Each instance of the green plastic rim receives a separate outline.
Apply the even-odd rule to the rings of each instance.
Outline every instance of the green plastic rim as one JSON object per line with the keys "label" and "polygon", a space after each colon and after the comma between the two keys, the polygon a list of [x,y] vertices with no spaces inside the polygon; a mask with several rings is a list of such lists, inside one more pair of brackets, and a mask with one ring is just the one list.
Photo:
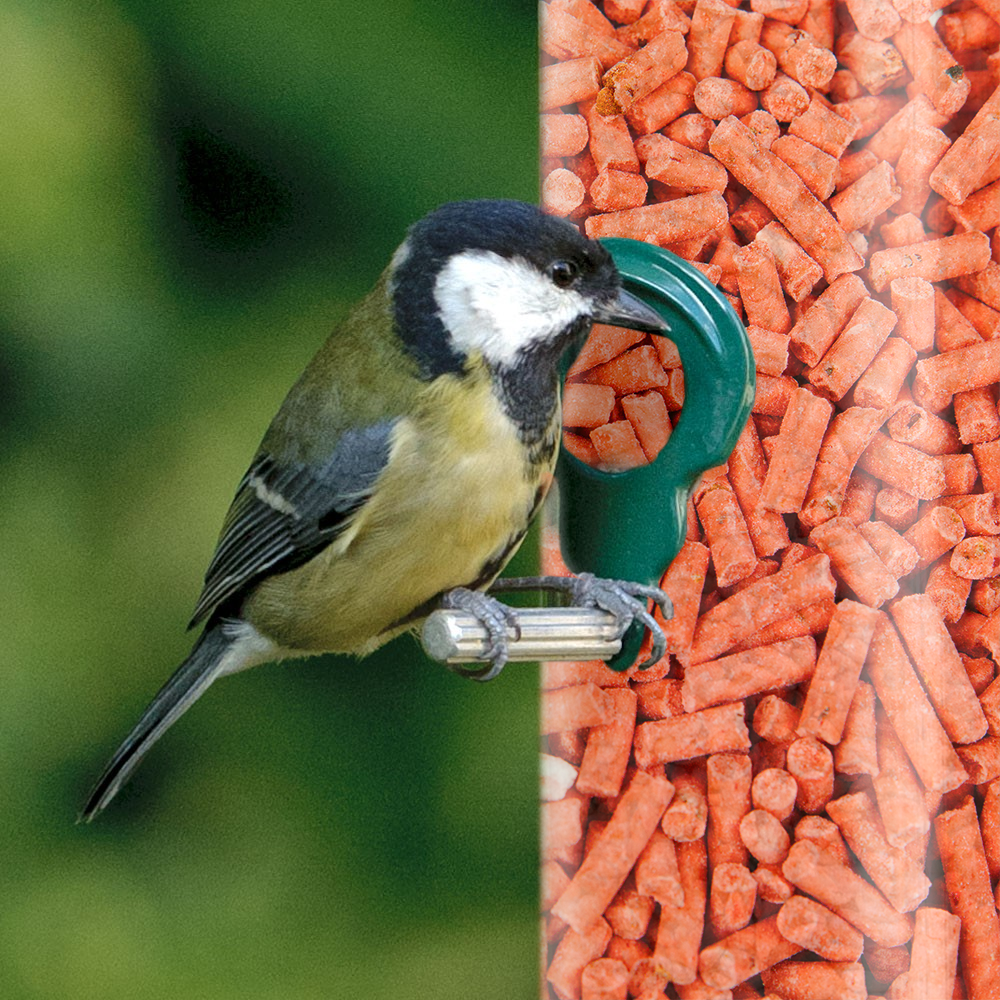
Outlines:
{"label": "green plastic rim", "polygon": [[[750,413],[755,391],[755,373],[752,350],[743,325],[728,301],[692,264],[654,245],[630,239],[610,238],[600,241],[608,248],[621,274],[624,288],[655,310],[670,326],[667,335],[678,347],[684,371],[685,398],[678,422],[662,451],[651,464],[616,473],[595,469],[563,450],[558,463],[560,536],[563,559],[573,572],[589,572],[601,577],[657,585],[683,544],[687,528],[687,501],[699,477],[708,469],[726,462]],[[634,662],[638,647],[635,635],[626,635],[621,653],[609,664],[622,671]]]}

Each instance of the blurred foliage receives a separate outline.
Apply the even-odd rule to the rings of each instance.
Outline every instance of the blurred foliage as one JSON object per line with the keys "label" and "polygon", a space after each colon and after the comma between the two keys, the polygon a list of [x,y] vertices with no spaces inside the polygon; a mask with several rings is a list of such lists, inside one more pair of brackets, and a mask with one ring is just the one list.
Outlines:
{"label": "blurred foliage", "polygon": [[0,702],[0,995],[6,998],[378,998],[526,998],[536,993],[536,672],[514,666],[490,686],[471,684],[424,660],[407,637],[364,662],[323,659],[261,668],[220,682],[161,743],[109,811],[91,826],[74,825],[76,812],[106,757],[189,646],[183,629],[231,493],[288,385],[347,305],[371,284],[409,223],[440,202],[467,196],[537,197],[535,4],[520,0],[475,4],[446,0],[376,5],[297,0],[0,0],[5,85],[0,90],[0,552],[0,601],[6,620]]}

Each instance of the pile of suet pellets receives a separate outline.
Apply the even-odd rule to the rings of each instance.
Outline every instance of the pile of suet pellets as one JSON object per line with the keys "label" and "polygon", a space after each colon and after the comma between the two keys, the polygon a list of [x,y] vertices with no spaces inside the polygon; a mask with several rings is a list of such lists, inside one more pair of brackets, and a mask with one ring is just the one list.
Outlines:
{"label": "pile of suet pellets", "polygon": [[[722,290],[746,325],[758,368],[754,410],[727,465],[706,473],[691,499],[687,541],[662,580],[676,614],[665,626],[669,654],[647,670],[616,674],[600,662],[547,664],[543,673],[543,997],[567,1000],[868,997],[984,1000],[1000,997],[1000,677],[1000,415],[1000,0],[605,0],[552,0],[542,5],[542,169],[544,205],[594,237],[619,236],[654,242],[692,263]],[[618,471],[653,459],[683,415],[683,362],[671,345],[628,331],[598,327],[568,376],[565,448],[592,464]],[[547,538],[546,570],[561,571],[557,541]]]}

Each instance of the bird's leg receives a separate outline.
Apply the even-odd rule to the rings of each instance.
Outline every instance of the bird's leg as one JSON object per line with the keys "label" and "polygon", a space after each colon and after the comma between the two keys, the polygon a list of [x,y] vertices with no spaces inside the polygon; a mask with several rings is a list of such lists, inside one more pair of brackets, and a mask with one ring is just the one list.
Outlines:
{"label": "bird's leg", "polygon": [[489,661],[489,666],[475,669],[452,664],[450,668],[464,676],[480,681],[492,680],[500,673],[508,660],[509,650],[508,629],[512,630],[516,639],[520,637],[520,627],[515,609],[482,592],[462,587],[458,587],[444,594],[441,603],[442,608],[461,610],[473,615],[487,631],[488,642],[485,654]]}
{"label": "bird's leg", "polygon": [[572,576],[517,577],[497,579],[491,587],[493,591],[547,590],[567,594],[572,606],[595,607],[613,614],[621,637],[636,619],[649,630],[653,640],[650,655],[638,668],[643,669],[658,661],[666,653],[666,638],[660,625],[650,611],[647,602],[651,599],[668,621],[673,615],[672,601],[660,588],[627,581],[601,578],[587,572]]}

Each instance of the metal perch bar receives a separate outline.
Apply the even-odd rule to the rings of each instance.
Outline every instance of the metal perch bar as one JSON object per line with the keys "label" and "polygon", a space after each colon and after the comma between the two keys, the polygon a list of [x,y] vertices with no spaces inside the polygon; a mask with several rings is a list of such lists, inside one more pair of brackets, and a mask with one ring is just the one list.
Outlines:
{"label": "metal perch bar", "polygon": [[[528,662],[544,660],[608,660],[621,650],[621,642],[613,615],[603,610],[590,608],[529,608],[516,608],[521,634],[517,639],[512,629],[507,630],[510,662]],[[429,657],[446,664],[486,662],[487,631],[477,618],[467,612],[455,610],[437,610],[426,619],[422,633],[423,648]]]}

